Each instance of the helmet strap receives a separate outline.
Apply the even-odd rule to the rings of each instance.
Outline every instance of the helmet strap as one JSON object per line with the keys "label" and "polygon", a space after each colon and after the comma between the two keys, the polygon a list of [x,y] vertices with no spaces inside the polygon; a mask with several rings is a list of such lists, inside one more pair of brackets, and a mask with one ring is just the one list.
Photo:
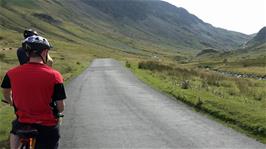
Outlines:
{"label": "helmet strap", "polygon": [[44,59],[41,54],[38,54],[39,56],[42,60],[44,64],[46,64],[46,60],[45,62]]}
{"label": "helmet strap", "polygon": [[44,64],[47,64],[47,57],[48,53],[47,52],[45,59],[40,52],[39,54],[38,52],[38,54],[41,58]]}

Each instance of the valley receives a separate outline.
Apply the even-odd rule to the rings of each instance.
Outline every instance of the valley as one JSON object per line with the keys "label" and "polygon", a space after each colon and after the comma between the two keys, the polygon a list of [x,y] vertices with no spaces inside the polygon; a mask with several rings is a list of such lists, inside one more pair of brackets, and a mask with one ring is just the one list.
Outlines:
{"label": "valley", "polygon": [[[23,29],[32,28],[38,31],[40,35],[47,37],[54,48],[50,52],[55,62],[53,67],[62,73],[67,84],[87,68],[95,58],[113,58],[124,64],[140,79],[158,90],[167,94],[189,105],[199,112],[203,113],[220,122],[260,141],[266,144],[266,123],[265,119],[266,107],[266,27],[262,28],[257,34],[251,35],[214,27],[181,7],[177,7],[166,2],[158,0],[151,1],[147,0],[137,1],[132,0],[122,1],[111,0],[107,1],[84,0],[0,0],[0,81],[4,76],[7,70],[19,64],[16,55],[16,49],[21,46]],[[14,116],[12,108],[0,102],[0,146],[6,146],[10,127],[10,123]],[[0,99],[4,98],[0,92]],[[227,74],[219,74],[218,72]]]}

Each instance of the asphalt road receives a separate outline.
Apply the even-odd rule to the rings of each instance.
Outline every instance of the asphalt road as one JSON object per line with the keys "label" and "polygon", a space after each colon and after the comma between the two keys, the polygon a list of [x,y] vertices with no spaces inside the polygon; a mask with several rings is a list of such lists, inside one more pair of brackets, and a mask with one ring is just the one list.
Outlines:
{"label": "asphalt road", "polygon": [[68,98],[66,101],[65,117],[61,129],[61,137],[60,149],[115,148],[175,148],[198,149],[204,148],[214,149],[218,148],[239,149],[265,149],[266,145],[260,143],[218,123],[209,119],[205,116],[194,111],[189,107],[166,96],[152,89],[140,81],[120,63],[111,59],[96,59],[88,69],[82,74],[71,82],[67,87]]}

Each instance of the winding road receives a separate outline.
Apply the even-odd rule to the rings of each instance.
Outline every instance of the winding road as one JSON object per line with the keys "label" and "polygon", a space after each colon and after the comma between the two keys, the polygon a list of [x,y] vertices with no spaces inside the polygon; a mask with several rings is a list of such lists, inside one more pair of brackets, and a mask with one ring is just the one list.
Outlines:
{"label": "winding road", "polygon": [[68,96],[66,102],[65,117],[61,129],[61,136],[60,149],[78,149],[117,148],[174,148],[197,149],[214,149],[218,148],[233,149],[265,149],[266,145],[260,143],[248,137],[207,118],[207,117],[194,111],[189,107],[182,103],[174,100],[152,89],[137,79],[133,74],[117,61],[110,59],[96,59],[87,70],[78,77],[70,82],[66,88]]}

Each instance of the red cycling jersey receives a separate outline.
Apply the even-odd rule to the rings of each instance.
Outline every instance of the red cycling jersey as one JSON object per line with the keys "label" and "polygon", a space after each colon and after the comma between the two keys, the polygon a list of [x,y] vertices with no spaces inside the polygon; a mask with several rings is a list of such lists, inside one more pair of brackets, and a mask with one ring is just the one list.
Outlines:
{"label": "red cycling jersey", "polygon": [[[12,92],[12,97],[17,117],[18,115],[18,121],[22,123],[29,123],[38,124],[46,126],[53,126],[58,123],[58,119],[54,115],[52,109],[50,105],[53,100],[62,100],[66,98],[66,97],[63,85],[63,79],[60,73],[46,65],[38,63],[29,63],[14,68],[8,71],[6,75],[8,81],[3,81],[2,86],[4,88],[11,88]],[[11,84],[9,85],[3,85],[5,84]]]}

